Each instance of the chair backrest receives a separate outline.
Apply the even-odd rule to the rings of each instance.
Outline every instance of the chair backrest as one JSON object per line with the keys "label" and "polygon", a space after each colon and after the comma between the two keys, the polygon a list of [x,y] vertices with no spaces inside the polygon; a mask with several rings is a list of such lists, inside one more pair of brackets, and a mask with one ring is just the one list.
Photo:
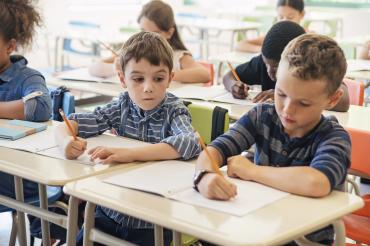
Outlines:
{"label": "chair backrest", "polygon": [[370,153],[368,149],[368,145],[366,145],[370,143],[370,132],[367,131],[350,128],[346,128],[350,136],[352,144],[351,164],[351,168],[350,169],[356,173],[361,174],[363,174],[359,176],[363,176],[365,175],[370,176]]}
{"label": "chair backrest", "polygon": [[202,62],[198,62],[206,68],[209,73],[211,77],[210,81],[206,83],[204,83],[204,86],[212,86],[213,84],[215,72],[214,71],[214,65],[212,63]]}
{"label": "chair backrest", "polygon": [[53,111],[52,118],[53,120],[62,121],[62,119],[60,115],[59,114],[59,108],[62,108],[64,112],[67,116],[70,114],[75,112],[75,100],[74,95],[65,89],[49,87],[49,89],[52,99],[52,105]]}
{"label": "chair backrest", "polygon": [[217,106],[213,107],[214,106],[195,104],[197,103],[184,102],[187,106],[190,112],[192,119],[192,125],[199,133],[203,139],[206,144],[208,144],[213,140],[223,133],[228,130],[229,126],[229,119],[228,110]]}
{"label": "chair backrest", "polygon": [[348,91],[349,92],[350,104],[355,105],[363,106],[364,100],[364,84],[361,82],[360,82],[346,78],[344,78],[343,82],[347,85]]}

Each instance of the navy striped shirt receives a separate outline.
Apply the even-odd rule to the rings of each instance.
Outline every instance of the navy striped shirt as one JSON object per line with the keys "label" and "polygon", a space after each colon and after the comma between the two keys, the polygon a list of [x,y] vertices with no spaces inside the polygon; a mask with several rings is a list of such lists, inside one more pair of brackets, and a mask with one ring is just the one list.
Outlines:
{"label": "navy striped shirt", "polygon": [[[348,133],[341,127],[333,116],[327,117],[322,116],[320,121],[315,128],[302,137],[298,138],[291,138],[285,133],[282,125],[273,105],[267,104],[259,104],[247,113],[230,128],[228,132],[214,140],[210,145],[219,150],[225,161],[229,157],[239,154],[248,149],[255,143],[255,149],[254,162],[258,165],[274,166],[278,167],[299,166],[309,166],[320,171],[327,177],[330,182],[331,189],[336,189],[341,190],[347,174],[347,170],[350,166],[351,143]],[[310,239],[316,241],[332,238],[332,230],[325,229],[310,235]]]}
{"label": "navy striped shirt", "polygon": [[[167,143],[177,150],[183,159],[191,159],[200,153],[200,147],[191,125],[191,118],[188,110],[181,100],[168,92],[162,103],[152,110],[144,111],[137,106],[130,98],[127,92],[120,94],[118,99],[102,107],[97,107],[93,113],[71,114],[69,118],[78,122],[78,136],[85,138],[101,134],[107,130],[114,128],[120,136],[122,136],[151,143]],[[107,215],[122,226],[133,228],[153,228],[152,224],[117,212],[107,208],[102,208]]]}

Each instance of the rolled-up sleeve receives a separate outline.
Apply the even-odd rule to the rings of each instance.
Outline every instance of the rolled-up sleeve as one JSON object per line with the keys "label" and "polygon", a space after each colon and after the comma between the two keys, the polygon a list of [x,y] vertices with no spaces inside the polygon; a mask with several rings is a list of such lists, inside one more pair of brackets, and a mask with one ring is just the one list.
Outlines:
{"label": "rolled-up sleeve", "polygon": [[171,136],[170,136],[160,141],[166,143],[170,145],[177,150],[177,151],[181,156],[184,160],[190,159],[196,156],[200,153],[200,146],[191,124],[191,118],[189,113],[185,107],[178,109],[172,114],[170,128],[171,126]]}
{"label": "rolled-up sleeve", "polygon": [[30,93],[42,91],[42,95],[33,98],[26,101],[24,105],[24,110],[25,120],[32,121],[46,121],[50,119],[51,115],[51,100],[44,78],[40,75],[33,75],[25,79],[23,84],[22,97],[29,95]]}

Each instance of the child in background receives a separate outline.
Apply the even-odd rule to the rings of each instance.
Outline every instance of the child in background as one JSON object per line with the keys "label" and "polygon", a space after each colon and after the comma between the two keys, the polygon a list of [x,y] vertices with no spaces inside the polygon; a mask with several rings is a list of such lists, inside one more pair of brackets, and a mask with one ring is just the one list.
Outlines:
{"label": "child in background", "polygon": [[[175,22],[173,10],[170,5],[159,0],[153,0],[144,5],[138,18],[138,22],[142,31],[154,32],[159,34],[167,40],[173,49],[173,60],[174,68],[173,66],[174,75],[173,80],[188,83],[206,83],[210,81],[211,77],[205,67],[195,61],[192,56],[183,43],[181,39]],[[99,64],[93,64],[94,68],[90,70],[93,75],[99,76],[100,74],[93,72],[97,71]],[[103,61],[105,62],[114,63],[114,56]]]}
{"label": "child in background", "polygon": [[361,52],[360,50],[359,58],[362,59],[370,60],[370,40],[368,40],[362,47]]}
{"label": "child in background", "polygon": [[[236,72],[241,80],[242,81],[236,81],[231,71],[224,75],[223,82],[226,89],[231,92],[234,97],[240,99],[245,99],[248,95],[248,85],[258,84],[262,86],[262,92],[257,95],[253,99],[254,102],[262,102],[274,99],[274,91],[276,80],[276,73],[282,52],[287,44],[293,39],[305,33],[304,29],[299,25],[294,22],[288,21],[281,21],[272,26],[265,37],[262,48],[262,54],[253,58],[249,61],[236,67]],[[342,97],[337,104],[330,110],[339,111],[347,111],[349,108],[349,100],[348,89],[343,82],[340,89],[344,92]]]}
{"label": "child in background", "polygon": [[[31,45],[35,31],[35,27],[41,23],[41,17],[29,0],[0,0],[0,100],[0,118],[25,120],[32,121],[46,121],[50,119],[51,115],[51,99],[43,76],[36,70],[27,67],[27,60],[22,56],[12,54],[18,47],[25,48]],[[14,177],[10,175],[0,172],[0,194],[15,198],[14,183]],[[32,182],[24,180],[24,195],[26,198],[38,194],[38,185]]]}
{"label": "child in background", "polygon": [[[100,159],[104,163],[125,163],[137,161],[150,161],[182,158],[186,160],[194,157],[199,154],[200,150],[197,139],[193,131],[189,112],[183,102],[170,93],[166,93],[166,89],[169,85],[173,76],[172,70],[173,66],[172,50],[167,41],[158,34],[151,32],[141,32],[133,36],[124,44],[119,59],[121,67],[120,77],[122,85],[127,88],[126,92],[122,93],[117,100],[113,101],[105,106],[96,108],[93,113],[79,114],[70,115],[72,125],[80,138],[76,140],[71,139],[71,135],[63,123],[56,131],[56,139],[68,159],[75,159],[86,150],[86,142],[83,138],[95,136],[113,128],[119,135],[151,143],[152,145],[128,149],[122,148],[99,147],[89,150],[92,160]],[[96,214],[96,226],[106,232],[139,245],[154,245],[153,224],[116,212],[110,209],[98,207]],[[167,232],[165,238],[169,246],[171,233]]]}
{"label": "child in background", "polygon": [[[339,100],[343,92],[339,89],[346,71],[347,64],[343,52],[334,40],[325,36],[313,34],[305,34],[296,38],[288,44],[283,53],[277,73],[277,81],[275,91],[275,105],[267,104],[259,104],[241,118],[228,132],[214,140],[207,148],[219,166],[227,164],[227,176],[258,182],[288,192],[299,195],[313,197],[323,197],[329,194],[333,189],[341,190],[343,186],[350,163],[351,143],[348,134],[333,116],[327,117],[322,116],[323,110],[333,107]],[[211,199],[227,200],[235,196],[237,192],[235,185],[213,172],[211,162],[203,151],[197,161],[194,187],[204,196]],[[311,240],[326,245],[331,245],[333,240],[333,231],[330,226],[306,236]],[[256,151],[253,163],[241,155],[242,151],[249,149],[255,143]]]}
{"label": "child in background", "polygon": [[[305,14],[304,7],[304,0],[278,0],[276,9],[277,13],[277,21],[282,21],[287,20],[295,22],[299,25],[303,19]],[[237,45],[236,48],[237,51],[256,53],[260,53],[265,36],[261,36],[254,39],[249,39],[240,41]]]}

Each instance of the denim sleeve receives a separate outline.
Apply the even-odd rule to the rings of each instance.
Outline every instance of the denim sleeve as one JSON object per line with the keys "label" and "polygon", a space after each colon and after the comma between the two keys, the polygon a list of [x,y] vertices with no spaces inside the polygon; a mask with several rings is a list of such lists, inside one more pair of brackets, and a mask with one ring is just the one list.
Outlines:
{"label": "denim sleeve", "polygon": [[48,90],[46,86],[45,80],[42,75],[36,74],[26,78],[22,86],[22,97],[34,92],[41,91],[43,94],[40,96],[27,100],[24,105],[24,110],[25,120],[32,121],[46,121],[50,119],[51,115],[51,99]]}

